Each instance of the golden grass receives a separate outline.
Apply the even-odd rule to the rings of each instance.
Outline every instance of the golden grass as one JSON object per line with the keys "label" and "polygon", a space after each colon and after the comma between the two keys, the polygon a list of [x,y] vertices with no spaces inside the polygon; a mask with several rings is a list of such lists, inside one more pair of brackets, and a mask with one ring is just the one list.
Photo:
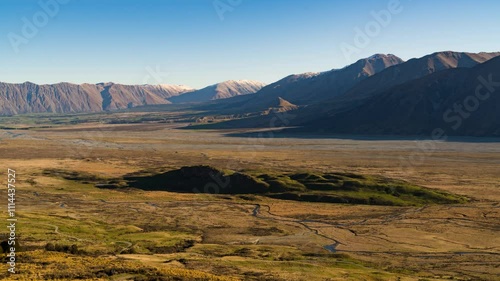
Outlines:
{"label": "golden grass", "polygon": [[[220,132],[208,132],[176,130],[165,124],[109,125],[104,132],[95,132],[101,125],[86,124],[55,129],[19,131],[22,136],[4,138],[0,144],[0,159],[3,167],[16,169],[18,176],[18,210],[21,241],[28,250],[19,266],[20,274],[13,277],[1,275],[4,280],[44,280],[65,268],[82,277],[101,266],[108,268],[150,269],[166,276],[178,276],[185,279],[200,277],[206,280],[390,280],[493,280],[499,274],[500,254],[498,231],[499,226],[500,176],[498,172],[500,149],[497,144],[447,143],[438,144],[437,149],[411,171],[400,169],[400,158],[408,156],[417,149],[412,141],[366,141],[323,139],[276,139],[254,140],[224,137]],[[112,178],[147,169],[169,169],[198,164],[212,165],[222,169],[289,172],[293,171],[348,172],[397,178],[421,185],[472,197],[473,201],[464,205],[412,207],[363,206],[285,201],[256,196],[247,199],[237,196],[148,192],[134,190],[120,191],[99,189],[95,186],[42,174],[45,169],[63,169]],[[77,245],[86,253],[75,255],[42,250],[47,242]],[[172,253],[152,253],[147,247],[168,247],[189,239],[195,241],[195,245]],[[117,280],[149,275],[139,272],[123,272],[115,276]],[[326,252],[322,247],[332,243],[339,241],[338,255]],[[120,254],[129,243],[138,250],[136,254]],[[257,203],[261,206],[258,216],[251,215]],[[0,272],[6,272],[6,265],[2,264]],[[61,276],[64,281],[73,278]],[[82,144],[79,139],[89,141]]]}

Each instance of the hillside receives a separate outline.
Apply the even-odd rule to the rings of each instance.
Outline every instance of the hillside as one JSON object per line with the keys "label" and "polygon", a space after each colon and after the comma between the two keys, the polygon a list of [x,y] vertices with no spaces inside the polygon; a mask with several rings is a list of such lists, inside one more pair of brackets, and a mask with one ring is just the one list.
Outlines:
{"label": "hillside", "polygon": [[446,70],[384,90],[374,92],[373,97],[367,100],[361,105],[346,111],[338,112],[333,111],[328,115],[321,115],[314,119],[302,124],[301,132],[310,132],[352,134],[387,134],[410,135],[425,135],[430,136],[435,132],[443,132],[447,135],[476,136],[500,136],[500,97],[498,93],[500,86],[500,66],[500,57],[471,68],[459,68]]}
{"label": "hillside", "polygon": [[330,99],[343,94],[348,90],[361,81],[389,67],[400,64],[404,61],[393,55],[384,55],[378,54],[371,57],[359,60],[353,64],[340,69],[336,69],[319,73],[307,73],[288,76],[263,88],[254,95],[247,98],[235,98],[213,106],[219,110],[228,111],[232,113],[241,113],[260,112],[265,111],[274,106],[279,98],[284,99],[298,106],[305,105]]}
{"label": "hillside", "polygon": [[[291,132],[338,133],[373,134],[420,134],[424,133],[423,127],[436,125],[431,120],[423,119],[409,120],[401,119],[407,109],[412,114],[427,114],[428,108],[412,107],[404,108],[399,105],[406,99],[406,93],[418,85],[423,86],[417,82],[426,77],[438,77],[433,74],[447,73],[451,70],[457,69],[463,77],[452,79],[446,83],[456,85],[456,89],[443,90],[442,96],[448,96],[450,91],[460,90],[464,79],[468,81],[478,78],[475,72],[466,72],[472,67],[476,67],[500,54],[500,53],[481,53],[477,54],[450,52],[438,52],[421,58],[415,59],[390,67],[362,80],[343,93],[327,100],[311,100],[309,104],[293,111],[286,123],[277,126],[300,126],[300,129],[287,130]],[[205,126],[211,128],[263,128],[268,127],[274,115],[264,115],[255,117],[229,121]],[[394,127],[385,128],[383,123],[376,123],[385,118],[399,120],[400,130]],[[471,128],[463,131],[451,132],[458,135],[479,135],[487,133]],[[396,86],[400,96],[392,96],[390,103],[388,99],[391,91]],[[371,116],[364,113],[369,109],[373,109],[376,105],[380,107]],[[434,101],[433,106],[449,106],[443,101]],[[403,120],[416,126],[408,126]],[[402,116],[393,114],[396,110]],[[487,113],[491,118],[493,113]],[[424,79],[429,83],[435,83]],[[424,91],[436,91],[427,89]],[[423,122],[420,126],[417,122]]]}

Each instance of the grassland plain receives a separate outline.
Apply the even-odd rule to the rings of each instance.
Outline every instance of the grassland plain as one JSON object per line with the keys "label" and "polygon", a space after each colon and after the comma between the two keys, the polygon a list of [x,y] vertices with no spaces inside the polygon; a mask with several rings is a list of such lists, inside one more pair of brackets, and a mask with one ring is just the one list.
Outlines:
{"label": "grassland plain", "polygon": [[[4,118],[1,125],[10,129],[0,131],[0,154],[2,169],[13,168],[18,172],[18,216],[23,252],[19,254],[19,274],[8,276],[5,262],[0,269],[2,280],[72,280],[78,278],[85,280],[446,280],[497,280],[500,273],[499,205],[500,201],[500,144],[493,142],[456,142],[436,143],[432,152],[423,152],[415,142],[404,140],[365,140],[322,138],[251,138],[226,136],[243,132],[178,130],[178,123],[104,124],[94,122],[98,117],[87,115],[70,117],[50,117],[56,124],[30,117]],[[265,174],[287,175],[305,172],[316,174],[346,173],[362,175],[369,178],[384,177],[466,197],[468,201],[455,204],[425,204],[394,206],[343,204],[282,200],[263,195],[199,194],[133,189],[104,189],[96,187],[96,183],[144,171],[154,173],[168,171],[191,165],[209,165],[220,169]],[[416,153],[425,159],[410,169],[401,169],[401,160]],[[122,113],[142,122],[140,113]],[[55,171],[70,173],[71,178]],[[75,117],[85,121],[74,122]]]}

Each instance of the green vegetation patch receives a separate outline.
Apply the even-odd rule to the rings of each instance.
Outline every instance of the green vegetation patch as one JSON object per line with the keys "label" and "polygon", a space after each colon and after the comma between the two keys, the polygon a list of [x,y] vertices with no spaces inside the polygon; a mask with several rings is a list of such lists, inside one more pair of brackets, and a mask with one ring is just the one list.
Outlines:
{"label": "green vegetation patch", "polygon": [[270,192],[270,184],[252,175],[242,173],[225,171],[208,166],[193,166],[191,167],[185,167],[175,170],[155,175],[137,176],[127,176],[124,178],[128,183],[130,187],[146,190],[164,190],[176,192],[190,193],[239,194],[262,194]]}
{"label": "green vegetation patch", "polygon": [[123,188],[135,188],[150,191],[165,191],[189,193],[260,195],[278,199],[312,202],[400,206],[416,206],[430,204],[459,204],[469,201],[466,197],[420,186],[404,181],[378,176],[336,172],[324,173],[312,173],[308,172],[294,173],[277,173],[258,171],[239,172],[223,170],[208,166],[190,166],[159,173],[152,172],[131,174],[119,179],[104,179],[90,174],[59,170],[46,170],[43,174],[86,183],[91,183],[100,188],[118,189]]}
{"label": "green vegetation patch", "polygon": [[412,205],[437,204],[455,204],[468,202],[467,198],[442,191],[427,188],[415,185],[405,181],[391,179],[379,176],[368,176],[349,173],[327,173],[323,174],[303,173],[288,174],[287,176],[292,180],[306,187],[306,192],[299,192],[291,189],[287,191],[269,195],[272,197],[290,200],[317,202],[344,203],[357,204],[407,206]]}
{"label": "green vegetation patch", "polygon": [[59,169],[47,169],[42,172],[42,175],[46,176],[57,177],[62,178],[67,180],[76,181],[83,183],[93,183],[102,182],[104,179],[96,175],[90,173],[71,171]]}

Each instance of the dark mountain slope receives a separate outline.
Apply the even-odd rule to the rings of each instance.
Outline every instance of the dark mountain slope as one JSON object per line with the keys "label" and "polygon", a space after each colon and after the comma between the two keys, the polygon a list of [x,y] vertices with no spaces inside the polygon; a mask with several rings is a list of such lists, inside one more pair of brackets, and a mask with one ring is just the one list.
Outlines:
{"label": "dark mountain slope", "polygon": [[[315,131],[319,129],[315,124],[324,124],[323,119],[331,121],[331,117],[342,112],[352,110],[366,103],[373,102],[378,95],[391,88],[404,83],[425,77],[431,74],[459,67],[464,68],[477,66],[481,63],[499,55],[500,53],[481,53],[477,54],[450,52],[439,52],[390,67],[362,80],[344,93],[327,100],[312,103],[297,110],[288,115],[287,123],[282,126],[302,126],[306,131],[308,126],[313,126]],[[255,128],[268,127],[271,119],[275,118],[275,116],[269,115],[230,121],[209,126],[215,128]],[[239,100],[239,104],[243,104],[248,101]]]}
{"label": "dark mountain slope", "polygon": [[421,135],[432,136],[433,132],[444,132],[448,135],[475,136],[500,136],[500,56],[473,68],[449,69],[378,92],[371,98],[358,107],[342,112],[320,116],[303,124],[303,127],[295,131],[343,134],[380,134]]}
{"label": "dark mountain slope", "polygon": [[296,75],[291,75],[282,79],[263,88],[253,96],[245,99],[235,99],[233,104],[232,99],[225,102],[218,106],[218,110],[224,110],[233,113],[248,113],[265,111],[272,107],[280,97],[296,105],[301,106],[330,99],[343,94],[357,83],[389,67],[403,63],[401,59],[393,55],[382,55],[378,54],[366,59],[362,59],[353,64],[341,69],[328,71],[321,73],[307,73]]}

